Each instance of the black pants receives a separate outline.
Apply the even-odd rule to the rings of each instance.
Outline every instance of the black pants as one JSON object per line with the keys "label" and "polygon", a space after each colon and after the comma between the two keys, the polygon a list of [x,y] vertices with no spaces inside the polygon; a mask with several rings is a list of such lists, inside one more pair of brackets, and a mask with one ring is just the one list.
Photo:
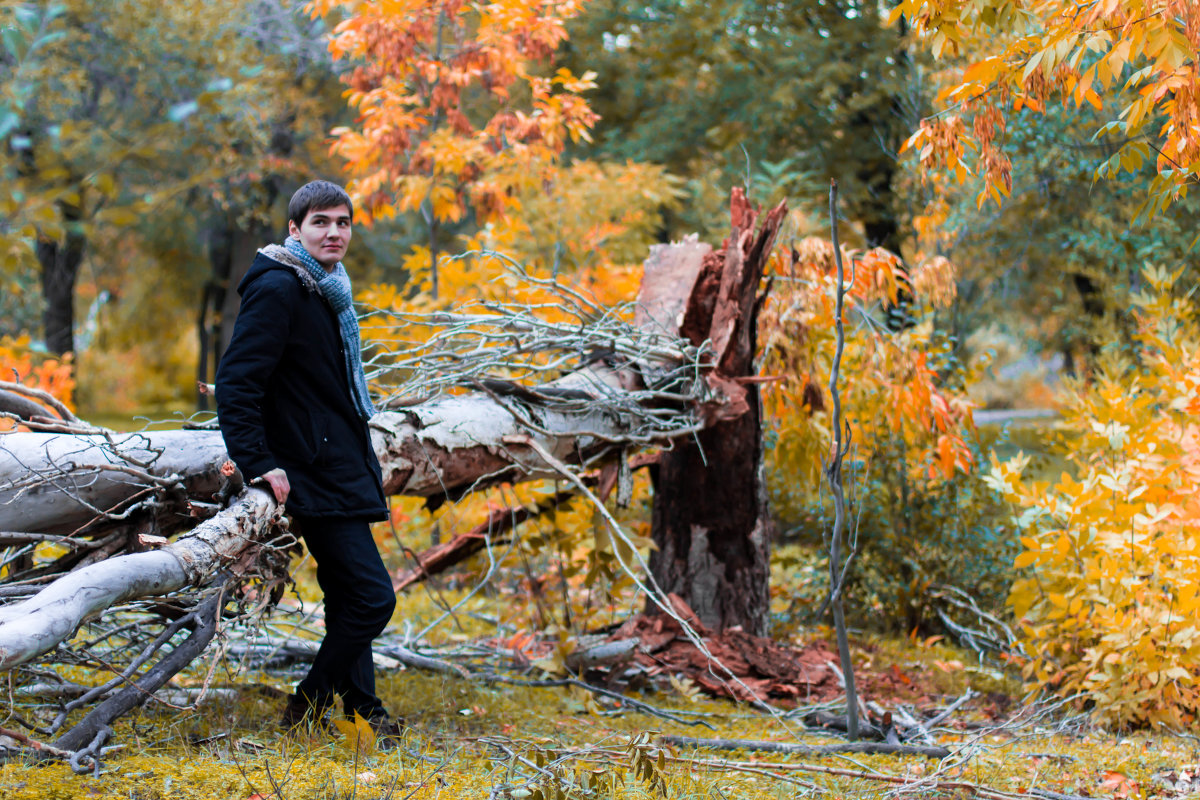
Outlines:
{"label": "black pants", "polygon": [[346,714],[351,717],[355,712],[367,717],[387,715],[382,703],[376,695],[371,643],[385,628],[393,613],[396,601],[389,574],[385,568],[366,521],[322,518],[298,518],[300,533],[317,565],[316,576],[324,595],[326,633],[308,674],[298,686],[298,693],[319,710],[332,706],[336,694],[341,696]]}

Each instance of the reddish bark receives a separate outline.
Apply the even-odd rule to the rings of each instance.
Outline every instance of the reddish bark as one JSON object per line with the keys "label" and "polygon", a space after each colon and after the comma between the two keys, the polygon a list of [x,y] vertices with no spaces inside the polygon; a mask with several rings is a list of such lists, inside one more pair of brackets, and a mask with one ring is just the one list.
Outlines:
{"label": "reddish bark", "polygon": [[[767,630],[769,541],[772,533],[762,469],[761,401],[754,363],[757,334],[758,291],[769,255],[786,211],[784,203],[767,213],[756,232],[757,214],[740,190],[734,190],[731,215],[734,230],[721,251],[699,254],[689,249],[691,271],[683,270],[666,257],[647,261],[645,281],[689,278],[693,284],[683,314],[676,318],[677,330],[695,343],[712,342],[714,369],[706,379],[726,399],[721,407],[701,409],[708,427],[691,439],[680,441],[662,454],[656,476],[651,534],[657,546],[649,562],[659,587],[682,598],[708,628],[719,631],[736,628],[760,636]],[[659,270],[659,264],[672,264],[672,270]]]}
{"label": "reddish bark", "polygon": [[[574,493],[570,491],[563,491],[533,508],[522,506],[499,508],[491,510],[486,520],[467,532],[455,536],[448,541],[437,544],[414,556],[418,566],[397,575],[393,579],[393,587],[398,592],[431,576],[442,572],[464,561],[485,548],[489,537],[501,536],[528,519],[538,516],[572,497]],[[493,544],[504,543],[508,540],[493,540]]]}
{"label": "reddish bark", "polygon": [[832,665],[838,656],[825,642],[816,642],[797,648],[733,628],[717,633],[706,628],[677,596],[672,596],[672,604],[696,631],[713,657],[712,661],[684,635],[678,622],[665,615],[640,615],[628,621],[611,637],[613,641],[635,638],[640,640],[635,660],[653,674],[684,675],[712,696],[757,702],[769,699],[798,701],[807,704],[834,699],[843,693]]}

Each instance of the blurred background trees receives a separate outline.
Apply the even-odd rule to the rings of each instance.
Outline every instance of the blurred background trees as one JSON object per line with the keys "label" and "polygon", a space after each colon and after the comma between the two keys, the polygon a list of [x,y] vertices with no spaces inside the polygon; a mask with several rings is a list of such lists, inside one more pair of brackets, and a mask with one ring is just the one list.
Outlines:
{"label": "blurred background trees", "polygon": [[[349,265],[364,304],[392,312],[443,308],[466,299],[517,299],[497,250],[540,278],[562,280],[608,304],[632,297],[647,246],[694,233],[715,244],[726,233],[728,187],[741,184],[763,205],[788,196],[792,211],[772,264],[773,292],[764,308],[763,361],[768,475],[788,579],[773,608],[780,626],[820,610],[822,582],[802,551],[819,540],[825,519],[816,472],[828,443],[824,390],[832,318],[823,198],[830,177],[842,186],[844,230],[859,271],[849,308],[847,403],[858,446],[850,457],[861,569],[854,581],[861,621],[907,630],[938,625],[937,587],[958,579],[989,609],[1005,608],[1017,551],[1044,552],[1017,537],[1028,517],[1014,517],[1000,494],[1028,502],[1016,476],[986,483],[987,464],[1024,446],[1042,454],[1029,468],[1060,471],[1066,462],[1043,428],[1003,429],[972,424],[971,401],[995,409],[1049,407],[1065,384],[1150,375],[1163,392],[1175,376],[1145,359],[1179,344],[1146,341],[1147,289],[1179,299],[1200,279],[1194,184],[1200,133],[1196,86],[1200,10],[1186,0],[1162,0],[1160,13],[1142,15],[1128,1],[1093,5],[1088,15],[1018,14],[1011,3],[691,0],[466,3],[462,0],[404,0],[375,4],[249,0],[173,4],[28,0],[0,4],[0,355],[5,372],[74,397],[84,418],[193,410],[195,380],[210,381],[236,312],[236,285],[257,247],[282,237],[286,201],[294,187],[315,176],[352,181],[362,215]],[[564,507],[545,545],[580,575],[617,577],[602,553],[574,561],[594,522],[582,509]],[[496,498],[439,510],[397,508],[406,525],[466,524]],[[1085,620],[1068,591],[1064,614],[1030,601],[1042,618]],[[629,518],[645,512],[650,483],[638,476]],[[1079,437],[1102,413],[1072,416],[1066,435]],[[389,337],[381,318],[363,322],[368,336]],[[1178,310],[1154,305],[1160,326]],[[1161,430],[1187,430],[1176,418]]]}

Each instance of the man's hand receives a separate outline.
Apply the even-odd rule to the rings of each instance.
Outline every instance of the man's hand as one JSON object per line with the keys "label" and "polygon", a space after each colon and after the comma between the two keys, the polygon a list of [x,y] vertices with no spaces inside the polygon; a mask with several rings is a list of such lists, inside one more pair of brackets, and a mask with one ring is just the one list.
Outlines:
{"label": "man's hand", "polygon": [[278,503],[283,504],[285,503],[290,492],[290,484],[285,471],[281,468],[275,468],[263,474],[260,479],[265,481],[269,484]]}

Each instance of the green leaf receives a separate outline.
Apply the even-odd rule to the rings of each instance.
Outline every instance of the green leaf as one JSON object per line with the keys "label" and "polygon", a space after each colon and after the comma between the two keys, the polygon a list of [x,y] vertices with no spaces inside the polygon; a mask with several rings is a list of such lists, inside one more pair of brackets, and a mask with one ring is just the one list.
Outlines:
{"label": "green leaf", "polygon": [[31,5],[23,4],[18,4],[13,9],[13,13],[18,23],[26,30],[30,32],[35,31],[40,24],[40,19],[35,9]]}
{"label": "green leaf", "polygon": [[0,42],[12,58],[18,61],[22,58],[26,43],[25,39],[15,27],[7,26],[0,28]]}

